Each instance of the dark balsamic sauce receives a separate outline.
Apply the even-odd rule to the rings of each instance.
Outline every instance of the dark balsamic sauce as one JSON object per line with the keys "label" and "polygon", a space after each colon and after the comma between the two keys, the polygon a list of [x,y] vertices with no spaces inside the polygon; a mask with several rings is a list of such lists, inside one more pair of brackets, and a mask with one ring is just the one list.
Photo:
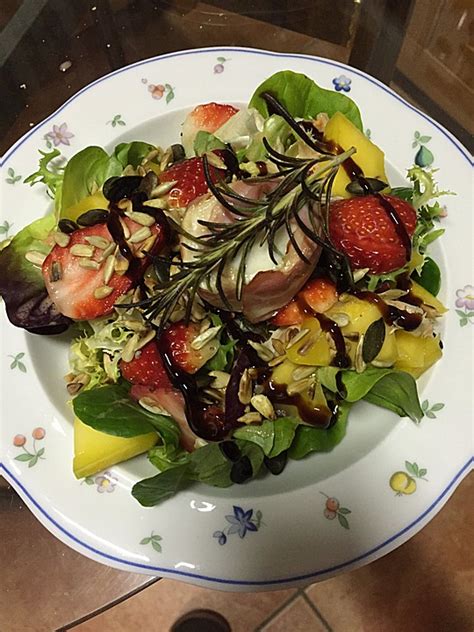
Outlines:
{"label": "dark balsamic sauce", "polygon": [[388,305],[377,293],[366,291],[357,291],[353,293],[357,298],[370,302],[375,305],[379,310],[386,324],[391,325],[395,324],[406,331],[414,331],[421,323],[422,319],[422,315],[407,312],[394,306]]}
{"label": "dark balsamic sauce", "polygon": [[273,403],[294,406],[298,411],[298,416],[306,423],[312,426],[322,428],[327,428],[330,424],[332,416],[332,411],[328,408],[324,406],[313,406],[299,394],[292,395],[288,395],[285,385],[276,384],[271,380],[266,379],[263,383],[264,393]]}

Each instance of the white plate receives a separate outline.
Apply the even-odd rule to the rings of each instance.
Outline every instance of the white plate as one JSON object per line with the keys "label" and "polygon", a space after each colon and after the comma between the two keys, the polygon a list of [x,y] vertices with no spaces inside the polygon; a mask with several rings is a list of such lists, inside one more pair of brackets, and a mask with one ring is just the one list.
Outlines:
{"label": "white plate", "polygon": [[[400,182],[423,144],[424,161],[433,159],[440,187],[458,193],[446,199],[448,216],[442,221],[447,233],[433,251],[443,270],[441,298],[450,309],[443,322],[444,357],[420,383],[421,398],[428,413],[419,425],[373,406],[360,404],[352,410],[347,437],[333,451],[290,464],[284,474],[221,490],[197,485],[155,508],[143,508],[129,495],[133,482],[155,471],[142,456],[85,482],[77,481],[72,474],[73,432],[62,379],[66,370],[67,336],[53,338],[30,335],[9,325],[2,308],[0,363],[1,387],[1,470],[42,523],[65,543],[97,561],[131,571],[162,575],[226,590],[262,590],[307,583],[368,563],[406,541],[435,515],[471,467],[472,370],[470,349],[474,319],[472,267],[471,161],[466,149],[447,131],[376,80],[355,69],[325,59],[247,49],[213,48],[168,54],[120,69],[84,88],[46,120],[24,135],[2,159],[1,227],[13,233],[48,210],[50,203],[41,188],[24,185],[21,179],[37,169],[38,150],[53,142],[68,157],[91,143],[111,148],[120,141],[139,139],[166,146],[179,139],[179,126],[187,110],[204,101],[246,103],[258,84],[277,70],[289,69],[305,73],[325,88],[345,87],[360,107],[365,128],[385,152],[392,181]],[[417,489],[411,495],[396,495],[389,482],[396,471],[411,476]],[[325,513],[327,498],[336,510]],[[230,528],[233,522],[240,526],[240,533]],[[23,457],[28,452],[41,458]],[[225,531],[226,539],[214,536]]]}

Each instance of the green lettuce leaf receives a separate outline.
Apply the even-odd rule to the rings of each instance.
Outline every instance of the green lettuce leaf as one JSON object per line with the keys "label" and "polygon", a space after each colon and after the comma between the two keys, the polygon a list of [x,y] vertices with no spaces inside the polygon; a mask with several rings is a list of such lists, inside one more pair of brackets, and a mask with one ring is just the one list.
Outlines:
{"label": "green lettuce leaf", "polygon": [[[139,166],[144,158],[152,151],[157,148],[153,145],[142,141],[133,141],[129,143],[121,143],[114,148],[113,156],[120,162],[122,169],[128,165],[132,165],[134,169]],[[112,174],[116,176],[121,174]]]}
{"label": "green lettuce leaf", "polygon": [[52,247],[46,243],[46,239],[56,223],[54,215],[50,215],[37,220],[23,229],[13,238],[8,246],[0,251],[0,294],[4,300],[8,317],[11,323],[15,325],[37,333],[58,333],[66,329],[71,321],[60,313],[50,299],[45,287],[41,270],[25,259],[25,254],[30,251],[35,251],[47,256]]}
{"label": "green lettuce leaf", "polygon": [[116,156],[109,156],[105,150],[96,146],[90,146],[75,154],[68,162],[65,168],[62,189],[62,194],[60,206],[60,217],[64,217],[64,212],[70,207],[76,204],[89,195],[96,189],[101,187],[108,178],[114,176],[119,176],[123,170],[122,164]]}
{"label": "green lettuce leaf", "polygon": [[201,156],[207,152],[211,151],[215,149],[225,149],[225,144],[214,135],[208,132],[201,130],[197,132],[194,142],[194,152],[196,156]]}
{"label": "green lettuce leaf", "polygon": [[359,130],[363,130],[360,113],[356,104],[347,96],[332,90],[327,90],[320,87],[311,79],[305,75],[291,71],[279,71],[264,81],[255,91],[249,103],[249,107],[256,108],[266,119],[269,115],[268,106],[261,96],[262,92],[269,92],[286,108],[293,117],[300,117],[306,119],[315,118],[319,113],[326,112],[330,118],[337,111],[344,114]]}
{"label": "green lettuce leaf", "polygon": [[283,118],[278,115],[272,115],[264,121],[263,130],[253,135],[251,142],[247,148],[241,153],[250,161],[257,161],[266,159],[268,153],[263,144],[264,137],[274,149],[282,153],[285,152],[287,141],[293,131]]}
{"label": "green lettuce leaf", "polygon": [[239,428],[234,432],[233,437],[240,440],[256,444],[263,452],[267,456],[271,458],[278,455],[290,447],[294,438],[297,426],[301,424],[300,420],[290,417],[282,417],[273,421],[267,420],[260,425],[252,424]]}
{"label": "green lettuce leaf", "polygon": [[164,443],[178,446],[180,433],[178,426],[171,417],[152,413],[144,409],[131,399],[126,388],[118,384],[101,387],[82,392],[73,399],[73,411],[81,421],[94,429],[107,434],[122,437],[133,437],[155,431],[159,434]]}
{"label": "green lettuce leaf", "polygon": [[289,451],[290,458],[296,459],[300,459],[312,452],[327,452],[332,450],[337,444],[341,442],[346,433],[347,423],[351,405],[349,402],[343,401],[339,405],[336,421],[333,426],[328,429],[320,429],[301,424],[297,429],[294,440]]}

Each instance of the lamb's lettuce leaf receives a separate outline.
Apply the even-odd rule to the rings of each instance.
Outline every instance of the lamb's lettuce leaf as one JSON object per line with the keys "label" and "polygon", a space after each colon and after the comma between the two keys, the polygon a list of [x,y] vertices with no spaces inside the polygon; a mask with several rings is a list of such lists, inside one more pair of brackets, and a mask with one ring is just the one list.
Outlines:
{"label": "lamb's lettuce leaf", "polygon": [[50,252],[51,246],[46,240],[51,230],[55,227],[56,221],[54,215],[50,215],[37,220],[18,232],[7,247],[0,251],[0,294],[4,300],[8,317],[11,323],[35,333],[58,333],[65,330],[69,326],[70,320],[58,312],[48,295],[40,268],[35,266],[25,258],[26,252],[33,251],[46,255]]}
{"label": "lamb's lettuce leaf", "polygon": [[207,152],[217,149],[225,149],[225,143],[220,140],[214,135],[208,132],[201,130],[197,132],[194,142],[194,152],[196,156],[201,156]]}
{"label": "lamb's lettuce leaf", "polygon": [[333,449],[337,444],[341,442],[346,433],[347,423],[352,404],[344,401],[339,404],[336,421],[329,429],[321,429],[305,425],[299,425],[296,431],[295,437],[289,451],[290,458],[296,459],[300,459],[312,452],[327,452]]}
{"label": "lamb's lettuce leaf", "polygon": [[249,107],[257,109],[266,119],[269,115],[268,107],[261,94],[265,92],[271,93],[289,112],[292,116],[307,119],[315,118],[319,113],[327,113],[330,118],[335,112],[342,112],[359,130],[363,130],[360,112],[354,101],[345,95],[333,90],[327,90],[320,87],[306,75],[287,70],[277,72],[257,87],[249,103]]}

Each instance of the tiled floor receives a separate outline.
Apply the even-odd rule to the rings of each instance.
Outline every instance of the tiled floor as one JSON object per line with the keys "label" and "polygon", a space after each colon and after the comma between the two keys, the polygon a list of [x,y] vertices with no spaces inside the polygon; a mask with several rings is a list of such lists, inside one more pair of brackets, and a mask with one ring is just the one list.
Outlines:
{"label": "tiled floor", "polygon": [[421,532],[397,550],[368,566],[308,587],[304,590],[256,593],[223,593],[167,580],[161,580],[117,606],[73,628],[73,632],[129,632],[140,629],[150,632],[168,632],[173,622],[182,614],[196,608],[214,609],[227,618],[234,632],[472,632],[474,628],[473,596],[474,592],[474,526],[472,509],[474,497],[474,476],[471,475],[461,486],[443,511]]}

